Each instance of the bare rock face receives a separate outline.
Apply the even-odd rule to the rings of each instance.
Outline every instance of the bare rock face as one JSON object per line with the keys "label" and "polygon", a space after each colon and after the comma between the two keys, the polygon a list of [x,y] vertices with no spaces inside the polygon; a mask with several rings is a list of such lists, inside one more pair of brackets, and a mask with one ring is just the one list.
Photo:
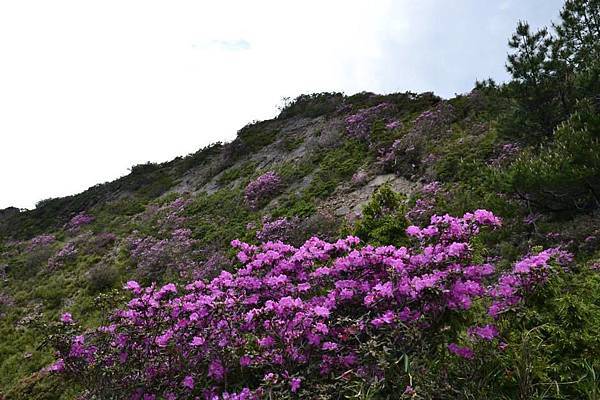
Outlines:
{"label": "bare rock face", "polygon": [[[273,142],[257,150],[243,154],[232,163],[227,164],[223,154],[215,157],[208,162],[186,172],[178,183],[169,191],[179,193],[190,192],[195,194],[204,193],[211,195],[225,186],[235,187],[240,184],[242,179],[237,179],[224,184],[220,183],[223,174],[232,169],[240,168],[248,164],[253,164],[257,170],[265,170],[283,163],[291,163],[300,162],[311,154],[317,151],[337,146],[343,140],[344,130],[343,121],[339,118],[332,118],[317,117],[313,118],[292,118],[284,123],[277,121],[271,122],[272,126],[268,128],[277,131],[277,136]],[[310,183],[311,176],[307,176],[303,181],[295,184],[292,190],[300,190]],[[290,143],[296,143],[293,147],[288,147]],[[226,143],[226,147],[233,145]]]}
{"label": "bare rock face", "polygon": [[375,176],[365,184],[358,188],[348,185],[339,188],[331,198],[322,205],[322,209],[331,211],[338,217],[345,217],[350,221],[360,215],[363,207],[369,200],[374,192],[381,186],[388,183],[394,191],[408,196],[419,188],[420,184],[392,174],[385,174]]}
{"label": "bare rock face", "polygon": [[[284,121],[270,121],[264,125],[264,130],[277,132],[273,142],[247,153],[239,142],[240,150],[233,161],[226,155],[236,143],[226,144],[223,151],[205,163],[187,171],[170,191],[173,192],[211,195],[224,187],[235,188],[245,183],[248,174],[230,179],[224,178],[233,171],[246,169],[250,166],[262,172],[286,164],[292,164],[304,162],[317,152],[335,148],[344,140],[346,125],[341,117],[317,117],[311,118],[295,117]],[[408,196],[419,188],[419,184],[396,174],[378,174],[378,169],[371,166],[362,172],[367,176],[359,182],[349,180],[339,185],[333,194],[316,207],[321,211],[351,220],[360,215],[363,207],[378,188],[384,184],[389,184],[394,191]],[[316,169],[301,179],[290,183],[286,189],[288,193],[299,194],[309,186],[314,177]],[[267,209],[276,207],[278,203],[277,196],[267,205]]]}

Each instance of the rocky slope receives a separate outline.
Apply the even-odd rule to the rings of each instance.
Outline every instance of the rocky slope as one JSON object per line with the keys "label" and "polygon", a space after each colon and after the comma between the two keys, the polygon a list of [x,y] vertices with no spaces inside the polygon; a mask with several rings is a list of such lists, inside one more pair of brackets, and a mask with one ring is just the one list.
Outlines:
{"label": "rocky slope", "polygon": [[[539,245],[559,245],[577,252],[582,266],[595,265],[600,235],[599,217],[594,209],[571,213],[552,213],[518,197],[501,178],[522,151],[522,146],[499,134],[499,121],[509,113],[512,102],[497,89],[484,87],[446,101],[431,94],[402,93],[386,95],[363,93],[352,96],[330,93],[302,96],[286,107],[276,119],[246,125],[232,143],[217,143],[189,155],[165,163],[134,166],[129,175],[70,197],[44,200],[33,210],[6,209],[0,212],[0,376],[0,392],[11,398],[70,398],[79,388],[66,389],[44,369],[53,361],[52,349],[42,346],[43,326],[68,310],[86,327],[98,326],[105,313],[97,303],[119,295],[117,289],[131,278],[146,284],[209,278],[232,266],[233,251],[229,244],[234,238],[253,243],[279,239],[298,245],[313,235],[332,240],[343,233],[358,233],[374,244],[402,243],[407,221],[419,224],[434,212],[459,214],[480,208],[492,209],[505,220],[508,232],[487,242],[490,254],[501,255],[509,261]],[[362,211],[382,186],[398,194],[400,211],[379,203],[374,225]],[[592,353],[598,349],[586,342],[585,351]],[[591,326],[586,324],[581,333],[587,335]],[[578,219],[587,223],[572,225]]]}

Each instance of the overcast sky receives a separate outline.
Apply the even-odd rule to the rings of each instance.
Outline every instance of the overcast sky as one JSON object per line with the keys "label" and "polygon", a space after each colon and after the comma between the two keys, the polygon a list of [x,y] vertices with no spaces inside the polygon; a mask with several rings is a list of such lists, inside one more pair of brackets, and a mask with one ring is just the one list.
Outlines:
{"label": "overcast sky", "polygon": [[433,91],[444,97],[469,91],[477,78],[507,79],[504,69],[508,38],[521,18],[538,27],[557,17],[561,0],[331,0],[275,1],[95,0],[0,0],[0,208],[11,206],[30,208],[41,199],[77,193],[91,186],[126,174],[130,166],[148,161],[160,162],[193,152],[211,142],[233,140],[237,130],[251,120],[274,117],[282,97],[322,91],[341,91],[350,94],[363,90],[384,93],[402,91]]}

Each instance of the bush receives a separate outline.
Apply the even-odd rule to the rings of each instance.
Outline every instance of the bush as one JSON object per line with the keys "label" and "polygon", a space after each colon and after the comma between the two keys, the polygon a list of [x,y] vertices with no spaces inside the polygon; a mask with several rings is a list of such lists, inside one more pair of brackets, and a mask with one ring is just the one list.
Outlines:
{"label": "bush", "polygon": [[233,152],[231,156],[235,159],[240,156],[254,152],[264,147],[273,143],[277,139],[278,131],[274,127],[270,121],[262,121],[248,124],[238,131],[238,137],[227,147],[234,147]]}
{"label": "bush", "polygon": [[250,208],[255,209],[259,207],[278,193],[281,191],[282,181],[278,174],[272,171],[270,171],[258,177],[247,185],[244,191],[244,197],[247,204]]}
{"label": "bush", "polygon": [[284,99],[284,104],[281,108],[277,119],[286,119],[296,117],[314,118],[324,115],[330,115],[336,111],[343,101],[344,97],[342,93],[330,92],[332,93],[324,92],[305,95],[301,95],[292,100]]}
{"label": "bush", "polygon": [[554,211],[574,211],[600,207],[600,115],[591,105],[582,104],[579,111],[574,114],[555,131],[552,142],[537,149],[526,150],[506,171],[503,176],[512,192],[532,203],[539,208]]}
{"label": "bush", "polygon": [[[428,385],[413,368],[428,359],[438,360],[437,370],[468,360],[477,360],[498,345],[503,321],[538,288],[560,273],[559,264],[568,260],[568,256],[555,248],[530,255],[514,265],[512,271],[496,276],[492,265],[480,262],[469,244],[481,229],[499,227],[500,220],[487,211],[479,210],[459,218],[447,216],[432,219],[433,224],[425,228],[409,227],[406,233],[416,241],[410,248],[358,246],[359,239],[352,236],[331,244],[312,237],[299,249],[278,242],[255,246],[233,240],[241,266],[236,273],[223,272],[211,281],[197,281],[187,286],[182,294],[174,284],[143,289],[133,280],[125,285],[135,297],[109,319],[111,324],[81,335],[70,320],[56,325],[58,333],[50,337],[61,358],[48,369],[63,373],[75,381],[85,382],[89,395],[104,398],[116,396],[163,396],[167,398],[222,395],[226,398],[288,398],[293,395],[312,399],[316,392],[327,398],[336,395],[356,396],[355,388],[362,386],[382,399]],[[431,248],[436,248],[436,257],[431,257]],[[492,323],[488,314],[498,319]]]}
{"label": "bush", "polygon": [[355,139],[364,140],[368,139],[371,132],[371,127],[375,121],[382,118],[382,116],[391,113],[392,105],[384,102],[372,107],[365,109],[361,109],[354,114],[350,115],[345,118],[346,130],[349,136]]}
{"label": "bush", "polygon": [[119,277],[119,273],[117,269],[113,266],[109,264],[100,263],[90,268],[86,275],[86,276],[89,287],[92,292],[99,292],[104,291],[113,287]]}
{"label": "bush", "polygon": [[224,171],[221,175],[217,180],[217,183],[222,186],[226,185],[240,178],[247,177],[253,174],[256,169],[256,162],[247,162],[237,167],[232,167]]}
{"label": "bush", "polygon": [[393,191],[389,184],[385,184],[377,189],[368,203],[363,207],[361,217],[355,224],[353,228],[353,234],[361,238],[368,243],[375,245],[381,245],[390,244],[399,245],[407,243],[407,237],[405,231],[409,223],[404,216],[406,213],[406,199],[401,195]]}
{"label": "bush", "polygon": [[311,198],[325,198],[332,194],[340,182],[351,179],[352,175],[357,171],[367,158],[368,152],[368,147],[365,143],[355,140],[349,140],[344,142],[341,146],[326,153],[319,163],[319,169],[315,172],[314,177],[309,186],[305,191],[305,195]]}

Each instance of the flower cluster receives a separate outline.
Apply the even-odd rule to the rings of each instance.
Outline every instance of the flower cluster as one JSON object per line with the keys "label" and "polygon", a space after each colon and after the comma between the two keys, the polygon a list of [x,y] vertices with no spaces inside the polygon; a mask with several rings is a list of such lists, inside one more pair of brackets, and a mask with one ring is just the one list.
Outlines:
{"label": "flower cluster", "polygon": [[270,171],[258,177],[247,185],[244,192],[244,197],[247,204],[252,208],[256,208],[264,201],[275,195],[281,189],[282,181],[280,177],[277,173]]}
{"label": "flower cluster", "polygon": [[443,133],[449,126],[452,120],[454,114],[454,110],[452,106],[446,102],[440,102],[435,107],[420,114],[414,121],[411,131],[413,135],[434,137]]}
{"label": "flower cluster", "polygon": [[83,212],[81,212],[73,217],[69,222],[67,225],[67,229],[72,232],[78,231],[82,226],[87,225],[93,222],[95,218],[94,217]]}
{"label": "flower cluster", "polygon": [[77,250],[76,246],[74,242],[69,242],[63,246],[59,251],[48,260],[48,268],[53,269],[59,268],[64,265],[64,263],[75,258],[77,254]]}
{"label": "flower cluster", "polygon": [[296,232],[299,227],[300,220],[297,217],[293,218],[284,218],[286,217],[273,220],[269,220],[268,218],[264,218],[262,228],[256,232],[256,239],[261,242],[276,241],[290,242],[292,235]]}
{"label": "flower cluster", "polygon": [[496,285],[490,289],[489,293],[493,301],[488,310],[489,315],[496,318],[503,313],[511,309],[522,301],[525,293],[529,292],[536,287],[545,283],[551,275],[557,272],[550,261],[553,261],[560,266],[565,266],[573,261],[573,256],[569,253],[558,248],[551,248],[534,255],[528,256],[515,264],[512,271],[501,275]]}
{"label": "flower cluster", "polygon": [[146,226],[150,225],[157,230],[159,234],[165,234],[184,225],[187,219],[183,214],[187,206],[191,203],[191,199],[184,197],[179,197],[168,203],[160,205],[156,204],[149,205],[145,211],[138,217],[141,221],[142,225]]}
{"label": "flower cluster", "polygon": [[537,221],[541,219],[543,216],[542,214],[535,212],[537,213],[531,213],[527,215],[523,218],[523,223],[526,225],[535,225]]}
{"label": "flower cluster", "polygon": [[386,129],[391,130],[393,130],[399,128],[403,124],[399,121],[397,119],[386,124]]}
{"label": "flower cluster", "polygon": [[[174,398],[201,396],[205,399],[252,399],[262,397],[268,392],[278,398],[303,391],[309,393],[319,384],[340,376],[344,379],[369,379],[383,373],[361,345],[376,334],[387,334],[395,340],[393,347],[401,354],[413,348],[404,333],[407,326],[426,333],[428,340],[440,336],[458,337],[462,332],[442,330],[450,314],[476,312],[475,302],[493,302],[489,313],[496,317],[518,303],[526,292],[547,277],[554,261],[568,256],[555,249],[530,256],[515,264],[513,271],[496,282],[494,266],[476,261],[469,241],[485,227],[495,229],[501,225],[499,218],[484,209],[459,217],[433,215],[427,227],[410,226],[406,233],[415,240],[412,247],[361,246],[359,238],[350,236],[332,243],[313,237],[298,248],[279,242],[269,242],[256,246],[233,240],[241,266],[233,273],[224,271],[211,281],[198,280],[181,289],[172,284],[142,288],[135,280],[125,286],[134,295],[126,307],[115,312],[109,324],[85,335],[75,335],[57,347],[60,358],[53,368],[83,379],[91,392],[102,397],[114,393],[137,399]],[[496,326],[475,324],[465,333],[477,340],[489,341],[499,336]],[[447,350],[467,360],[475,356],[475,350],[452,343]],[[73,322],[69,315],[63,322],[71,327]],[[112,384],[109,389],[104,383],[108,375]],[[491,318],[485,315],[479,315],[478,320]]]}
{"label": "flower cluster", "polygon": [[443,134],[449,129],[454,113],[453,107],[445,102],[440,102],[437,106],[420,114],[413,122],[413,125],[408,133],[404,137],[393,142],[391,146],[386,149],[380,149],[378,159],[378,163],[388,167],[396,162],[399,157],[407,159],[414,163],[411,159],[417,157],[412,154],[417,151],[418,143],[421,143],[426,137],[435,138]]}
{"label": "flower cluster", "polygon": [[14,306],[14,299],[7,293],[0,293],[0,319],[4,318],[5,316],[5,310],[8,311],[8,310],[13,308]]}
{"label": "flower cluster", "polygon": [[54,235],[50,234],[43,234],[35,237],[30,240],[28,245],[28,249],[31,250],[42,247],[46,247],[56,242],[56,238]]}
{"label": "flower cluster", "polygon": [[381,116],[381,114],[391,109],[392,105],[384,102],[370,108],[362,109],[355,113],[345,118],[346,129],[349,136],[358,139],[366,139],[369,135],[371,130],[371,126],[374,121]]}
{"label": "flower cluster", "polygon": [[488,165],[495,167],[499,167],[506,166],[510,161],[514,160],[515,156],[520,152],[521,148],[518,144],[512,143],[507,143],[502,146],[498,151],[496,156],[488,161]]}
{"label": "flower cluster", "polygon": [[369,177],[367,173],[361,170],[352,175],[351,182],[354,186],[362,186],[368,181]]}
{"label": "flower cluster", "polygon": [[419,191],[417,199],[414,206],[406,213],[405,217],[413,223],[421,223],[430,219],[430,218],[434,213],[437,202],[437,197],[444,194],[441,184],[437,180],[424,185]]}
{"label": "flower cluster", "polygon": [[191,272],[190,277],[195,280],[214,278],[223,270],[232,264],[231,258],[227,256],[224,252],[218,250],[214,250],[207,250],[208,256],[206,260],[202,262],[197,262],[194,269]]}
{"label": "flower cluster", "polygon": [[168,268],[182,273],[195,268],[196,264],[192,257],[193,253],[192,251],[197,241],[191,237],[191,230],[184,228],[180,228],[173,231],[166,239],[161,239],[151,236],[140,237],[138,232],[134,232],[131,236],[127,238],[127,243],[132,261],[136,264],[138,273],[143,276],[151,277],[152,275],[164,272]]}

